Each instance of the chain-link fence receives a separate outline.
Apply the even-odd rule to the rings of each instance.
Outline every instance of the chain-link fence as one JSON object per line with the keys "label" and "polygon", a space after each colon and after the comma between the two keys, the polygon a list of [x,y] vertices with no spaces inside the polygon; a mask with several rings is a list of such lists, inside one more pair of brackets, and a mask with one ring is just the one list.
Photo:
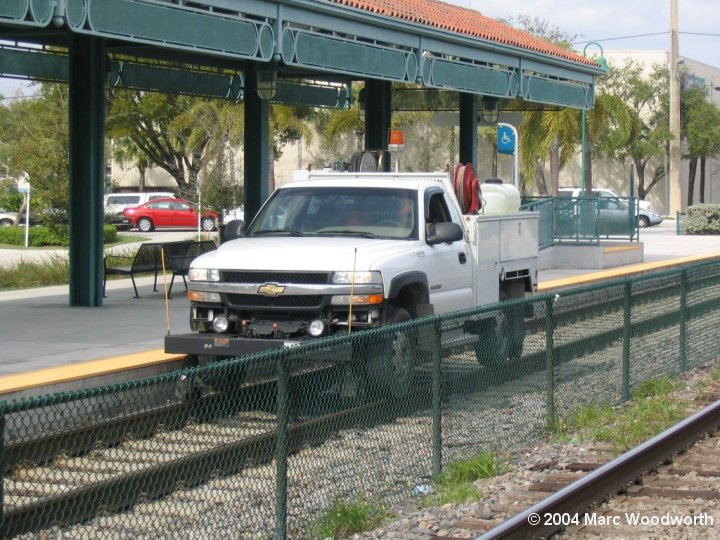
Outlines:
{"label": "chain-link fence", "polygon": [[2,403],[3,448],[2,537],[39,538],[316,538],[315,524],[335,501],[376,500],[390,507],[410,498],[415,487],[428,482],[451,461],[539,439],[554,420],[586,404],[624,401],[638,382],[692,368],[717,357],[720,314],[720,259],[679,269],[497,304],[479,309],[431,317],[241,358],[205,363],[201,357],[194,368],[141,380],[82,391]]}

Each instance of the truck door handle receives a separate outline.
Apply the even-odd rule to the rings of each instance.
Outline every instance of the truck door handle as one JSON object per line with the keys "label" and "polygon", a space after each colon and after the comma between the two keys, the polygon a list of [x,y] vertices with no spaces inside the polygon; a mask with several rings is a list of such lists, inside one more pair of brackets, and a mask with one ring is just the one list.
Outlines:
{"label": "truck door handle", "polygon": [[461,264],[465,264],[467,261],[467,257],[465,253],[464,252],[460,252],[459,254],[458,252],[458,257],[459,261]]}

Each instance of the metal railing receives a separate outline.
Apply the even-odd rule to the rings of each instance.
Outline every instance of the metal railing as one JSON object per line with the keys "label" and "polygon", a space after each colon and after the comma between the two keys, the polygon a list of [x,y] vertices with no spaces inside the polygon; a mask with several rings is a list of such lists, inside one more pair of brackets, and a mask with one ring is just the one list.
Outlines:
{"label": "metal railing", "polygon": [[638,199],[634,197],[609,197],[561,198],[526,198],[520,210],[535,211],[540,213],[539,230],[539,247],[543,248],[554,244],[570,242],[588,244],[596,244],[603,240],[622,240],[637,241],[639,237],[637,223]]}
{"label": "metal railing", "polygon": [[586,403],[621,403],[640,382],[717,360],[720,313],[720,258],[672,270],[535,296],[315,342],[309,344],[205,365],[145,379],[86,390],[1,403],[3,440],[0,457],[5,472],[2,493],[1,536],[12,537],[30,532],[44,535],[88,538],[123,537],[163,538],[172,537],[312,538],[318,536],[316,523],[335,501],[376,500],[390,507],[410,498],[415,487],[428,482],[450,462],[484,451],[507,449],[542,438],[546,428]]}

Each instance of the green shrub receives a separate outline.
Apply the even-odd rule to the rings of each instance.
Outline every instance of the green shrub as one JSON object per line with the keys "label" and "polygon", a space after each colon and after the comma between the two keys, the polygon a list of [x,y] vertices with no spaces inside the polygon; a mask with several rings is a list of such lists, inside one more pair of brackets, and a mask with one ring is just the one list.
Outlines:
{"label": "green shrub", "polygon": [[701,235],[704,234],[720,234],[720,205],[716,204],[697,204],[687,208],[686,215],[684,219],[684,230],[685,234]]}
{"label": "green shrub", "polygon": [[[69,226],[62,224],[49,226],[41,225],[35,226],[31,226],[28,232],[28,245],[34,247],[54,246],[63,247],[69,247]],[[0,227],[0,244],[24,246],[25,242],[25,227],[21,226],[15,227]],[[117,239],[117,230],[115,226],[111,225],[104,225],[103,230],[104,244],[116,243]]]}
{"label": "green shrub", "polygon": [[114,225],[105,224],[103,227],[104,244],[111,244],[116,242],[118,237],[117,234],[117,227]]}

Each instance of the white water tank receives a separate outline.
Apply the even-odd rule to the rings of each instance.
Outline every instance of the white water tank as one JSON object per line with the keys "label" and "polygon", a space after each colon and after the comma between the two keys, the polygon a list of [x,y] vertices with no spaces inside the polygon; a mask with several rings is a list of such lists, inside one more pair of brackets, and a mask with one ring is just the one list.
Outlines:
{"label": "white water tank", "polygon": [[501,214],[518,212],[520,208],[521,202],[519,190],[513,184],[505,183],[500,179],[492,178],[494,179],[486,179],[481,185],[481,195],[483,203],[480,213],[489,214]]}

